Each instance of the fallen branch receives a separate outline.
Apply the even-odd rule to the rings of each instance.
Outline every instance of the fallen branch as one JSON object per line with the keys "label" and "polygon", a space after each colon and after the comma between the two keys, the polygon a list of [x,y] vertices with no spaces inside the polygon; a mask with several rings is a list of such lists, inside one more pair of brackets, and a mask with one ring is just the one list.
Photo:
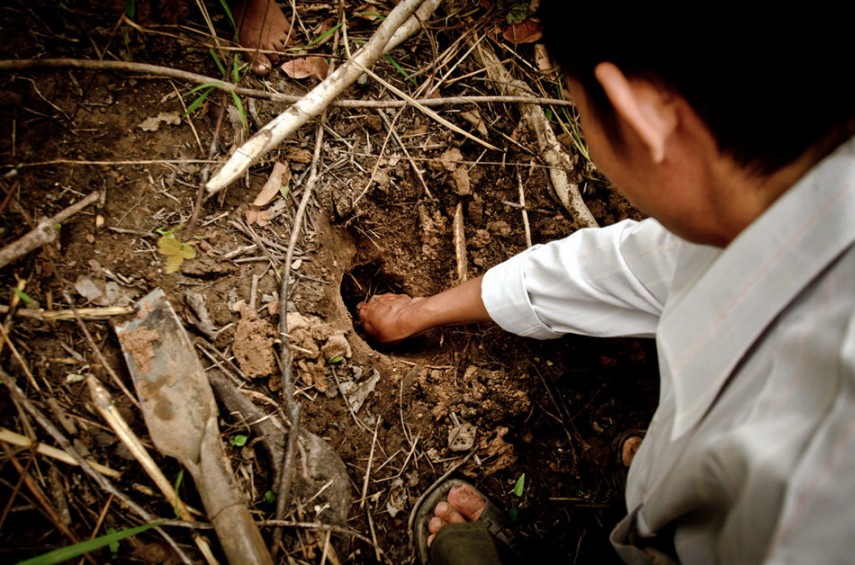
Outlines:
{"label": "fallen branch", "polygon": [[337,69],[326,79],[295,104],[261,129],[239,148],[206,185],[209,194],[213,194],[221,190],[241,176],[253,162],[281,143],[287,137],[311,119],[321,114],[337,96],[359,78],[364,68],[372,66],[381,56],[398,28],[402,26],[423,0],[402,0],[389,14],[371,38],[352,58]]}
{"label": "fallen branch", "polygon": [[[221,90],[252,98],[277,102],[292,103],[300,101],[305,95],[286,94],[244,87],[212,77],[169,67],[136,62],[57,58],[37,59],[0,60],[0,72],[47,68],[46,69],[66,68],[99,71],[116,71],[150,75],[160,77],[173,78],[196,84],[204,84]],[[526,103],[557,106],[573,106],[571,101],[554,98],[535,98],[531,96],[517,96],[485,95],[483,96],[462,96],[414,99],[420,104],[428,107],[454,105],[493,103]],[[331,101],[328,106],[346,108],[398,108],[410,105],[407,100],[371,100],[341,99]],[[187,162],[204,163],[209,162],[196,160]],[[433,0],[424,0],[426,5]]]}
{"label": "fallen branch", "polygon": [[100,193],[94,191],[89,196],[65,209],[51,218],[41,219],[36,227],[24,236],[0,250],[0,268],[5,266],[32,251],[55,240],[58,232],[56,226],[77,213],[87,206],[98,200]]}
{"label": "fallen branch", "polygon": [[[581,227],[595,227],[599,225],[585,203],[576,183],[571,180],[570,173],[573,169],[571,160],[559,143],[541,107],[533,104],[522,103],[521,108],[522,114],[536,138],[539,152],[549,167],[549,174],[556,194],[561,203]],[[489,46],[481,42],[476,49],[489,76],[502,93],[518,95],[533,94],[529,86],[513,77],[505,68],[496,54]]]}

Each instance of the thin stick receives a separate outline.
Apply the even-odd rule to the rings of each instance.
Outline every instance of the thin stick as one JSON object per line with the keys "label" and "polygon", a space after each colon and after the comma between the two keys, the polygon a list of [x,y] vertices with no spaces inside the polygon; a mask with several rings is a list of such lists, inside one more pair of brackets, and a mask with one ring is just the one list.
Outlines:
{"label": "thin stick", "polygon": [[[205,165],[201,174],[201,180],[198,188],[191,218],[187,226],[188,237],[192,235],[204,201],[205,185],[210,175],[210,165]],[[227,106],[225,99],[220,102],[220,110],[218,114],[215,127],[209,147],[208,159],[212,160],[216,154],[218,141]]]}
{"label": "thin stick", "polygon": [[362,494],[360,504],[360,509],[364,508],[368,487],[376,442],[380,423],[382,419],[378,416],[373,436],[367,465],[363,483]]}
{"label": "thin stick", "polygon": [[[529,222],[528,213],[526,207],[524,186],[519,168],[517,172],[519,191],[519,204],[521,211],[525,233],[526,241],[526,248],[532,247],[532,241]],[[534,165],[534,161],[532,161],[532,166]]]}
{"label": "thin stick", "polygon": [[[136,396],[131,393],[113,369],[96,343],[83,320],[78,315],[75,319],[79,327],[83,333],[96,357],[113,382],[138,409],[142,409],[141,405]],[[68,304],[71,305],[71,310],[76,313],[76,309],[69,293],[63,290],[63,295]]]}
{"label": "thin stick", "polygon": [[328,531],[353,537],[374,546],[382,553],[382,550],[374,544],[370,538],[355,531],[345,527],[317,522],[305,522],[282,520],[266,520],[257,522],[260,527],[268,526],[279,527],[286,527],[306,529],[315,529],[323,531]]}
{"label": "thin stick", "polygon": [[29,382],[37,392],[41,392],[41,389],[32,373],[12,342],[5,327],[0,323],[0,337],[4,338],[0,345],[4,342],[8,345],[11,352],[22,368]]}
{"label": "thin stick", "polygon": [[0,250],[0,268],[16,260],[29,252],[55,240],[58,232],[56,226],[98,200],[100,196],[100,192],[93,192],[83,199],[68,207],[51,218],[41,219],[36,227],[24,236]]}
{"label": "thin stick", "polygon": [[409,162],[412,169],[421,183],[428,198],[432,200],[435,199],[430,190],[423,176],[421,171],[416,164],[394,127],[394,122],[390,123],[388,119],[382,111],[378,111],[378,113],[391,134],[404,153]]}
{"label": "thin stick", "polygon": [[[387,81],[381,78],[372,71],[366,66],[362,66],[361,70],[377,82],[424,113],[426,115],[440,124],[465,137],[491,150],[500,151],[500,149],[455,125],[424,105],[420,103]],[[358,61],[356,64],[361,65]]]}
{"label": "thin stick", "polygon": [[[30,458],[26,467],[24,467],[15,455],[10,453],[7,445],[0,443],[0,447],[8,454],[8,459],[23,478],[23,482],[36,500],[44,513],[53,523],[55,527],[73,543],[78,543],[79,539],[75,535],[62,520],[57,511],[50,502],[42,489],[29,473],[29,468],[34,459]],[[88,559],[90,563],[96,563],[90,556]]]}
{"label": "thin stick", "polygon": [[[371,186],[382,161],[382,158],[384,154],[393,130],[389,127],[383,143],[381,147],[374,166],[371,172],[370,176],[363,189],[353,202],[352,207],[354,208],[361,198],[367,193]],[[392,122],[393,126],[401,114],[399,111],[395,116]],[[385,116],[383,116],[382,112],[378,112],[383,119],[385,120]]]}
{"label": "thin stick", "polygon": [[[54,447],[41,443],[34,442],[25,436],[19,434],[5,428],[0,427],[0,440],[19,447],[35,449],[39,454],[56,459],[72,466],[80,466],[70,455],[63,451]],[[108,477],[117,478],[122,474],[113,469],[100,464],[91,460],[86,460],[95,470]]]}
{"label": "thin stick", "polygon": [[[287,94],[243,87],[220,79],[169,67],[140,63],[117,61],[103,61],[79,59],[22,59],[0,61],[0,72],[45,68],[79,68],[84,70],[105,71],[123,71],[132,73],[154,75],[158,77],[173,78],[196,84],[205,84],[221,90],[252,98],[280,102],[292,103],[300,101],[304,96]],[[452,105],[494,103],[520,103],[561,106],[573,106],[573,101],[546,97],[503,95],[480,95],[478,96],[458,96],[434,98],[421,98],[415,99],[419,104],[430,107]],[[350,108],[398,108],[410,105],[406,100],[373,100],[341,99],[332,101],[329,105],[333,107]],[[461,80],[456,78],[446,83],[451,83]]]}
{"label": "thin stick", "polygon": [[[77,309],[75,316],[75,311],[70,309],[52,310],[17,309],[12,313],[16,316],[53,322],[54,321],[63,321],[74,320],[78,317],[88,320],[95,320],[130,314],[134,313],[134,308],[130,306],[124,307],[86,308]],[[0,314],[8,313],[11,309],[5,305],[0,305]]]}
{"label": "thin stick", "polygon": [[[287,322],[287,304],[289,296],[289,283],[292,260],[302,225],[302,221],[318,176],[318,169],[323,139],[323,116],[316,129],[316,143],[309,177],[304,188],[304,192],[294,219],[283,271],[280,290],[280,330],[281,350],[280,357],[283,374],[283,396],[291,425],[288,437],[288,443],[284,458],[277,500],[276,513],[277,518],[284,517],[290,489],[296,466],[294,462],[300,430],[300,416],[301,408],[294,398],[290,351]],[[277,529],[274,532],[274,547],[279,547],[281,539],[281,530]]]}
{"label": "thin stick", "polygon": [[[580,227],[597,227],[598,223],[586,205],[577,185],[569,178],[573,168],[569,157],[561,147],[540,106],[523,104],[521,110],[537,140],[539,152],[549,166],[549,176],[556,194],[562,204],[578,223]],[[522,81],[514,80],[512,76],[499,62],[498,56],[488,45],[478,44],[478,53],[485,67],[490,70],[489,75],[500,91],[519,94],[532,93],[531,89]]]}
{"label": "thin stick", "polygon": [[458,202],[455,211],[453,222],[453,238],[455,251],[458,280],[459,283],[465,282],[468,278],[468,257],[465,238],[463,212],[463,202]]}

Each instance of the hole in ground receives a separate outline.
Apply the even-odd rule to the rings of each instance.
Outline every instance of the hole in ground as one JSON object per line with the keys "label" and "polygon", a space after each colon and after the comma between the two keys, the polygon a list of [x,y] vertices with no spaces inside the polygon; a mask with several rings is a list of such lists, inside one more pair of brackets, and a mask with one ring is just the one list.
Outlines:
{"label": "hole in ground", "polygon": [[357,305],[366,300],[372,295],[388,293],[406,293],[402,280],[399,276],[384,272],[380,259],[354,267],[351,271],[344,274],[340,288],[343,301],[351,316],[355,332],[374,349],[381,352],[393,352],[401,353],[418,351],[424,346],[423,338],[417,336],[401,343],[390,346],[377,343],[366,333],[359,319],[357,312]]}

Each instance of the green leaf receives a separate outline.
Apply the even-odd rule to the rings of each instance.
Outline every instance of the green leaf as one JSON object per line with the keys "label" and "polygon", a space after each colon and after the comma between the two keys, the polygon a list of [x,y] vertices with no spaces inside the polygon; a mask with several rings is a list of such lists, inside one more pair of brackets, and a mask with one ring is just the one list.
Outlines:
{"label": "green leaf", "polygon": [[16,287],[13,287],[13,290],[16,296],[28,306],[31,306],[33,303],[33,299],[22,290]]}
{"label": "green leaf", "polygon": [[236,26],[234,18],[228,2],[225,0],[219,0],[220,4],[233,28],[236,28]]}
{"label": "green leaf", "polygon": [[57,564],[78,557],[87,553],[127,538],[144,532],[152,528],[159,526],[162,522],[156,522],[113,533],[49,552],[28,560],[19,563],[19,565],[44,565]]}
{"label": "green leaf", "polygon": [[320,43],[338,30],[342,26],[342,22],[340,22],[334,26],[310,42],[306,47],[312,47]]}
{"label": "green leaf", "polygon": [[218,68],[220,72],[221,76],[226,77],[229,75],[228,74],[223,63],[220,59],[215,50],[213,48],[209,49],[209,53],[213,59]]}
{"label": "green leaf", "polygon": [[[112,560],[117,558],[120,545],[118,540],[114,540],[108,544],[111,554]],[[107,531],[108,534],[115,534],[116,532],[115,528],[109,527],[108,526]]]}
{"label": "green leaf", "polygon": [[215,88],[222,87],[226,86],[226,83],[222,81],[210,81],[200,84],[193,88],[189,90],[185,96],[189,96],[189,95],[204,89],[210,89]]}
{"label": "green leaf", "polygon": [[241,123],[244,129],[248,131],[248,125],[246,117],[246,114],[239,96],[235,92],[231,92],[232,97],[238,112]]}
{"label": "green leaf", "polygon": [[276,494],[269,490],[267,491],[266,491],[263,497],[263,502],[266,504],[270,504],[274,503],[276,499]]}
{"label": "green leaf", "polygon": [[393,66],[398,73],[402,75],[405,79],[409,81],[415,86],[417,86],[416,82],[395,60],[390,55],[386,54],[385,57],[389,63]]}
{"label": "green leaf", "polygon": [[328,361],[331,364],[336,365],[334,364],[339,364],[344,360],[343,356],[339,355],[332,358]]}
{"label": "green leaf", "polygon": [[525,483],[525,474],[523,472],[517,480],[513,489],[512,493],[518,497],[521,497],[524,491]]}
{"label": "green leaf", "polygon": [[518,508],[515,506],[511,506],[508,511],[509,516],[510,520],[512,523],[516,523],[518,520]]}
{"label": "green leaf", "polygon": [[178,491],[180,486],[183,481],[184,473],[184,469],[182,468],[177,475],[173,491],[174,498],[173,507],[174,512],[176,517],[179,517],[180,514],[179,497]]}
{"label": "green leaf", "polygon": [[210,95],[213,91],[213,87],[209,86],[207,90],[202,94],[192,103],[188,106],[186,111],[182,117],[182,119],[185,119],[199,108],[205,101]]}
{"label": "green leaf", "polygon": [[248,436],[241,434],[234,435],[230,441],[230,445],[238,447],[243,447],[247,442]]}
{"label": "green leaf", "polygon": [[195,251],[192,246],[182,242],[172,235],[163,235],[158,240],[157,245],[159,254],[166,256],[166,273],[172,273],[177,272],[185,259],[191,259],[195,257]]}

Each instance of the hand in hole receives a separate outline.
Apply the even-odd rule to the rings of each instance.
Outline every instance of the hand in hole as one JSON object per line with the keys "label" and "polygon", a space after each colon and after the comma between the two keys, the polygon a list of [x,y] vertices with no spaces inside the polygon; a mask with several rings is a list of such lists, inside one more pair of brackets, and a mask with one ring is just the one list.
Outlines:
{"label": "hand in hole", "polygon": [[388,294],[375,295],[357,305],[357,312],[367,334],[380,343],[385,344],[395,343],[414,335],[419,331],[417,324],[417,306],[425,298],[414,298],[407,295],[386,293]]}

